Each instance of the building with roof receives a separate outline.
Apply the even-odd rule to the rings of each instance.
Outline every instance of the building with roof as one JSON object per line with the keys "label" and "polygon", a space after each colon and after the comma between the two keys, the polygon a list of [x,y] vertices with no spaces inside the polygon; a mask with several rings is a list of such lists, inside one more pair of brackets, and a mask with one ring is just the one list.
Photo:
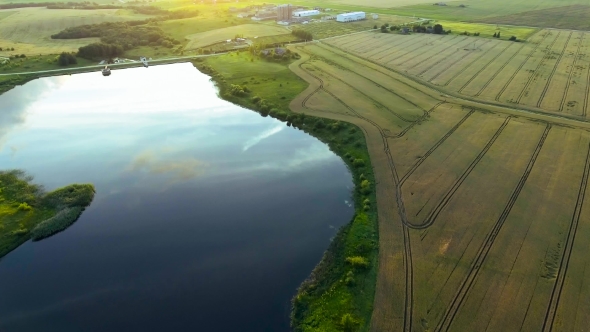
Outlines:
{"label": "building with roof", "polygon": [[317,10],[303,10],[305,11],[301,11],[293,12],[293,17],[306,17],[310,16],[319,15],[321,11]]}
{"label": "building with roof", "polygon": [[346,13],[337,15],[336,20],[338,22],[349,22],[362,20],[366,18],[365,12],[352,12],[350,13]]}

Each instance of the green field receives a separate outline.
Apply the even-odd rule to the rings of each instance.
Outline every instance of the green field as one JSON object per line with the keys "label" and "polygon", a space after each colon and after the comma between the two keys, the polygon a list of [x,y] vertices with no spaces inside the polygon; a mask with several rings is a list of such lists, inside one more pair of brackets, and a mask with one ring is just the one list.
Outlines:
{"label": "green field", "polygon": [[[447,6],[437,6],[430,4],[424,4],[391,9],[394,12],[401,15],[416,16],[443,20],[466,21],[490,20],[494,17],[517,14],[535,10],[551,8],[574,5],[588,5],[588,1],[580,0],[528,0],[522,1],[500,0],[495,1],[483,0],[468,0],[466,1],[458,1],[446,2]],[[463,4],[467,7],[458,7]],[[521,24],[516,23],[516,25],[525,25]]]}
{"label": "green field", "polygon": [[512,36],[516,37],[520,40],[525,40],[538,30],[533,28],[513,26],[509,26],[490,24],[458,22],[444,21],[435,21],[430,24],[441,24],[445,30],[451,30],[453,34],[459,34],[465,32],[472,34],[475,33],[480,33],[480,37],[492,37],[495,33],[500,32],[501,36],[501,39],[508,39]]}
{"label": "green field", "polygon": [[[14,13],[0,20],[0,46],[5,50],[0,52],[0,56],[7,56],[13,54],[55,54],[64,51],[70,52],[75,51],[82,46],[98,41],[98,38],[92,38],[64,40],[51,39],[50,36],[68,27],[105,22],[115,22],[144,19],[149,16],[132,14],[127,11],[120,11],[115,9],[97,10],[52,10],[44,8],[24,8],[12,10],[0,11],[0,15],[7,12]],[[16,51],[6,51],[6,48],[14,48]]]}
{"label": "green field", "polygon": [[239,36],[253,40],[259,37],[272,36],[288,34],[289,30],[282,26],[278,25],[254,24],[246,24],[230,27],[218,29],[211,31],[204,32],[193,34],[186,36],[189,41],[185,48],[188,50],[195,49],[210,45],[215,43],[224,42],[225,40],[232,39],[239,35]]}

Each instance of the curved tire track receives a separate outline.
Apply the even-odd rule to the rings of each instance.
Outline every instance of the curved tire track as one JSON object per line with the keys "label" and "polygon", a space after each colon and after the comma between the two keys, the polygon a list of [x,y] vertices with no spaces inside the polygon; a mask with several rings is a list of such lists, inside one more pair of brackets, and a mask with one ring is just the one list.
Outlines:
{"label": "curved tire track", "polygon": [[529,161],[525,170],[498,220],[487,235],[474,260],[466,277],[462,282],[457,292],[453,298],[442,319],[437,326],[435,331],[449,331],[454,320],[465,299],[473,286],[490,250],[504,223],[511,211],[535,164],[537,158],[542,148],[551,128],[551,124],[546,124],[546,127]]}
{"label": "curved tire track", "polygon": [[[514,78],[533,55],[541,44],[540,42],[528,55],[525,59],[511,76],[509,79],[498,93],[495,98],[496,101],[500,101],[499,100],[501,96],[506,90],[511,83]],[[551,49],[553,45],[557,40],[559,37],[561,33],[561,31],[559,31],[549,47],[549,49]],[[530,80],[534,76],[531,76]]]}
{"label": "curved tire track", "polygon": [[586,161],[577,199],[569,229],[565,246],[560,263],[557,277],[553,287],[549,304],[546,312],[542,332],[549,332],[553,330],[554,323],[566,277],[572,253],[582,209],[585,198],[586,190],[588,183],[590,168],[590,143],[589,146]]}

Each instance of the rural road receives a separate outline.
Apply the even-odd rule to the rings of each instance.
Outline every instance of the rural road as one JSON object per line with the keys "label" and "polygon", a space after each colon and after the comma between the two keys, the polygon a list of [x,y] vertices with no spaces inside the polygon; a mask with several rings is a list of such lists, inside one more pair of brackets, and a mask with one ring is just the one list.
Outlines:
{"label": "rural road", "polygon": [[[22,75],[35,74],[56,73],[82,69],[100,68],[106,65],[91,65],[93,66],[72,67],[68,68],[58,69],[39,71],[21,72],[13,73],[0,74],[0,76],[7,76]],[[150,64],[155,63],[169,61],[174,61],[186,59],[200,58],[214,56],[219,55],[225,53],[218,53],[216,54],[200,55],[196,55],[179,57],[160,59],[149,61]],[[129,65],[130,61],[126,63],[110,64],[109,63],[109,67],[113,67]],[[137,64],[141,64],[141,62],[136,62]]]}

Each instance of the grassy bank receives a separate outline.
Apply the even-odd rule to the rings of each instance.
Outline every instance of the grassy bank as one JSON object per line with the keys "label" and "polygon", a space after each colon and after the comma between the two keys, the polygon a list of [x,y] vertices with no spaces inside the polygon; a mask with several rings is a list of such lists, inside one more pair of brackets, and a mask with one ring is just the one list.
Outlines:
{"label": "grassy bank", "polygon": [[351,124],[294,113],[289,108],[289,102],[307,87],[307,83],[289,70],[287,62],[276,63],[260,59],[246,52],[229,54],[194,62],[195,66],[212,77],[219,87],[221,98],[256,111],[263,116],[271,116],[308,133],[328,144],[331,150],[340,156],[348,166],[354,178],[355,215],[352,221],[343,227],[330,245],[323,258],[308,279],[304,281],[293,300],[292,315],[292,324],[295,331],[323,331],[368,330],[371,317],[377,270],[378,242],[376,204],[372,169],[363,133],[359,128]]}
{"label": "grassy bank", "polygon": [[2,257],[29,239],[38,240],[42,239],[64,230],[76,221],[82,212],[91,202],[94,196],[94,187],[90,184],[75,184],[46,193],[41,186],[32,183],[32,177],[28,176],[22,171],[13,170],[11,171],[0,171],[0,257]]}
{"label": "grassy bank", "polygon": [[14,76],[0,76],[0,95],[9,90],[10,90],[16,86],[25,84],[26,83],[35,78],[27,75],[16,75]]}

